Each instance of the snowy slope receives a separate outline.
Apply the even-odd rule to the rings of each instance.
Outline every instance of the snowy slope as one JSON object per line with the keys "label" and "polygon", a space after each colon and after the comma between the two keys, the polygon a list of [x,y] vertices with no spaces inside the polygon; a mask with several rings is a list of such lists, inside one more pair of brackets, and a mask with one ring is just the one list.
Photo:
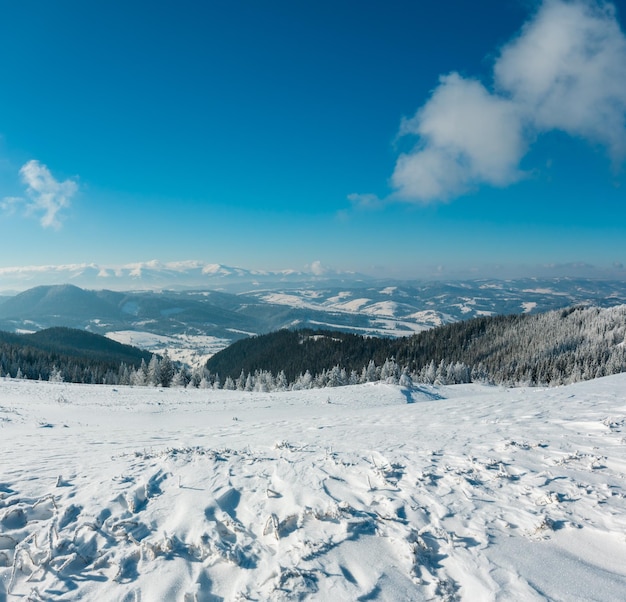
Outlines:
{"label": "snowy slope", "polygon": [[383,384],[320,390],[265,394],[224,391],[136,389],[0,380],[0,600],[368,600],[622,600],[626,585],[626,374],[555,389],[506,389],[473,385],[406,390]]}

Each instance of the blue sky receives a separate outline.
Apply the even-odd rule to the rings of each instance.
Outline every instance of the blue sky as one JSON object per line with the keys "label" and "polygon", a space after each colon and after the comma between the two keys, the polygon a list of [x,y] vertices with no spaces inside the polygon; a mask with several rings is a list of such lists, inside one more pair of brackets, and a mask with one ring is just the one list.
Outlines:
{"label": "blue sky", "polygon": [[333,269],[406,277],[579,273],[621,276],[626,259],[626,2],[495,0],[422,2],[296,1],[130,2],[20,0],[0,7],[0,230],[4,251],[0,267],[76,263],[115,265],[154,259],[165,261],[197,260],[258,269],[303,268],[316,262]]}

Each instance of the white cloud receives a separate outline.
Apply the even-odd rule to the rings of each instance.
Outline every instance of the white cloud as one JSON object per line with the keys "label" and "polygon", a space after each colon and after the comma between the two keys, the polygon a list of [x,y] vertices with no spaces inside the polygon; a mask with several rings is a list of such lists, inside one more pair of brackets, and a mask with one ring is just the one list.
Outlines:
{"label": "white cloud", "polygon": [[69,207],[72,198],[78,190],[77,184],[71,180],[60,182],[55,179],[46,166],[35,160],[31,160],[20,168],[20,174],[24,183],[27,187],[26,192],[29,200],[26,202],[28,215],[37,215],[43,228],[51,227],[59,228],[61,224],[58,213],[62,210]]}
{"label": "white cloud", "polygon": [[475,184],[483,182],[501,186],[516,181],[520,176],[518,165],[527,145],[522,132],[522,125],[516,104],[505,98],[490,94],[480,82],[463,78],[455,72],[441,78],[440,83],[428,102],[412,119],[403,121],[400,135],[418,135],[421,142],[412,152],[399,156],[391,181],[399,198],[424,201],[436,199],[441,200],[464,193]]}
{"label": "white cloud", "polygon": [[615,9],[611,4],[577,1],[547,0],[532,21],[524,27],[519,37],[504,48],[494,68],[497,87],[509,95],[527,113],[527,117],[538,131],[559,130],[597,142],[607,147],[614,161],[622,161],[626,155],[626,39],[615,17]]}
{"label": "white cloud", "polygon": [[328,272],[328,268],[327,268],[318,260],[315,261],[314,260],[310,266],[310,268],[311,272],[316,276],[321,276],[327,273]]}
{"label": "white cloud", "polygon": [[24,203],[24,199],[21,197],[4,197],[0,203],[0,208],[5,214],[9,215],[13,215],[16,211],[18,207]]}
{"label": "white cloud", "polygon": [[[507,186],[524,177],[519,165],[535,138],[548,131],[559,130],[606,147],[616,167],[626,158],[626,39],[616,19],[612,4],[591,0],[544,0],[538,10],[522,29],[519,35],[503,48],[494,66],[494,89],[490,90],[478,81],[453,73],[443,76],[429,99],[412,118],[403,120],[399,136],[416,136],[417,142],[413,149],[398,158],[391,180],[393,190],[390,199],[424,203],[449,200],[482,185]],[[353,204],[357,201],[376,197],[352,194],[349,198]]]}

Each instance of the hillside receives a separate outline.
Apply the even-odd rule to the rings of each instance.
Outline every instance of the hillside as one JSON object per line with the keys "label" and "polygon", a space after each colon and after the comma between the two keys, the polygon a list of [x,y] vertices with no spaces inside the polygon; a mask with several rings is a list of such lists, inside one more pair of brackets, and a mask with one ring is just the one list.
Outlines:
{"label": "hillside", "polygon": [[149,362],[151,358],[151,353],[131,346],[118,343],[103,336],[75,329],[59,327],[28,334],[20,334],[0,332],[0,373],[15,376],[20,374],[27,378],[48,380],[55,371],[57,378],[74,382],[101,383],[108,372],[118,373],[122,364],[132,368],[138,368],[142,361]]}
{"label": "hillside", "polygon": [[361,374],[371,361],[380,368],[388,358],[394,358],[397,367],[407,369],[415,379],[425,382],[466,382],[471,379],[516,384],[558,384],[578,381],[626,371],[626,305],[613,308],[574,308],[531,315],[527,314],[478,318],[446,325],[408,337],[393,339],[380,339],[320,330],[283,331],[239,341],[212,357],[207,363],[207,368],[223,377],[237,378],[241,373],[270,372],[275,375],[283,371],[289,383],[308,370],[314,376],[339,366],[348,376],[354,372]]}
{"label": "hillside", "polygon": [[[241,303],[235,296],[211,293],[201,296],[186,295],[173,292],[154,293],[150,292],[129,292],[125,293],[106,290],[84,290],[72,285],[56,285],[32,288],[6,300],[0,306],[0,326],[5,330],[36,330],[56,326],[63,326],[80,329],[86,329],[101,334],[136,326],[162,334],[182,332],[199,327],[218,336],[232,333],[230,329],[251,329],[255,322],[236,311]],[[229,300],[225,304],[224,297]]]}
{"label": "hillside", "polygon": [[0,306],[0,315],[3,319],[10,320],[14,319],[27,320],[53,319],[54,317],[71,316],[73,320],[78,321],[85,320],[97,315],[102,319],[109,320],[117,317],[119,310],[112,304],[93,291],[87,291],[73,285],[66,284],[55,286],[39,286],[28,290],[6,300]]}

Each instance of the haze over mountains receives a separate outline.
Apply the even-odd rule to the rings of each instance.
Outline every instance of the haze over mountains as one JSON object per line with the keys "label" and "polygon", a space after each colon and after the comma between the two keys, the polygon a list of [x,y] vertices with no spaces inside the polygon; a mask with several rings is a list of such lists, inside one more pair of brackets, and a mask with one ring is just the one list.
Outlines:
{"label": "haze over mountains", "polygon": [[455,271],[435,266],[422,269],[420,278],[373,276],[352,271],[336,270],[315,261],[301,269],[259,270],[193,260],[163,262],[156,260],[114,266],[94,263],[0,267],[0,294],[15,294],[37,286],[70,283],[82,288],[115,290],[117,291],[207,289],[234,293],[245,292],[256,289],[278,289],[284,287],[310,285],[362,286],[373,283],[408,281],[433,281],[444,282],[453,280],[508,279],[538,278],[543,281],[562,279],[624,280],[624,267],[620,264],[614,265],[611,269],[601,268],[582,263],[537,266],[530,268],[508,269],[506,276],[494,269]]}
{"label": "haze over mountains", "polygon": [[359,282],[372,279],[353,272],[337,272],[324,267],[316,261],[306,271],[288,270],[254,270],[198,261],[161,262],[153,261],[131,263],[120,266],[107,266],[91,263],[10,267],[0,268],[0,291],[19,292],[36,286],[71,283],[80,287],[95,289],[126,290],[145,290],[197,288],[206,288],[236,292],[260,286],[272,286],[315,281]]}

